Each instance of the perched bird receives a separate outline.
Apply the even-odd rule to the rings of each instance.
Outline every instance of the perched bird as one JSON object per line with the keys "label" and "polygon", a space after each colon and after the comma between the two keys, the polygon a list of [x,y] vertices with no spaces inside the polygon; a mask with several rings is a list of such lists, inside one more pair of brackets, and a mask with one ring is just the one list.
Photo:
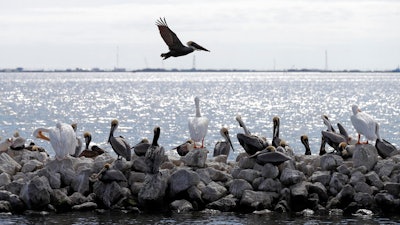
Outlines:
{"label": "perched bird", "polygon": [[122,137],[114,137],[114,131],[117,129],[118,125],[118,120],[114,119],[111,123],[111,127],[109,136],[108,143],[110,143],[113,149],[117,155],[117,160],[121,158],[125,158],[128,161],[132,160],[131,159],[131,148],[128,142]]}
{"label": "perched bird", "polygon": [[230,151],[231,147],[234,152],[234,149],[232,143],[230,139],[228,130],[226,127],[222,127],[220,131],[221,136],[224,138],[224,141],[218,141],[215,146],[213,155],[214,157],[220,155],[225,155],[229,156]]}
{"label": "perched bird", "polygon": [[343,142],[339,144],[339,149],[337,153],[338,153],[338,155],[342,156],[343,159],[351,158],[355,150],[355,145],[351,144],[346,143],[348,142]]}
{"label": "perched bird", "polygon": [[145,156],[146,153],[149,147],[151,146],[148,139],[147,138],[143,138],[141,141],[134,146],[131,148],[133,148],[136,155],[139,156]]}
{"label": "perched bird", "polygon": [[[55,128],[38,128],[33,132],[33,136],[40,139],[46,140],[50,142],[55,154],[56,159],[59,160],[65,159],[69,155],[71,155],[75,153],[77,142],[75,132],[70,124],[62,123],[58,122]],[[49,136],[46,136],[42,133],[48,133]]]}
{"label": "perched bird", "polygon": [[190,151],[194,149],[194,146],[195,144],[193,140],[190,139],[188,140],[184,143],[172,149],[172,150],[176,150],[179,155],[181,156],[185,156]]}
{"label": "perched bird", "polygon": [[261,165],[265,165],[266,163],[270,163],[276,165],[278,165],[288,160],[291,160],[291,158],[287,155],[283,153],[276,151],[276,148],[272,146],[268,146],[267,148],[261,151],[255,153],[254,155],[250,156],[250,158],[256,158],[256,162]]}
{"label": "perched bird", "polygon": [[294,153],[292,148],[285,142],[287,141],[281,140],[278,147],[276,147],[276,151],[283,153],[290,157],[294,157]]}
{"label": "perched bird", "polygon": [[149,167],[149,173],[154,174],[158,173],[161,165],[164,159],[164,148],[159,146],[158,141],[160,134],[160,126],[159,128],[158,126],[154,128],[154,135],[153,140],[151,145],[148,149],[145,156],[145,161],[146,163]]}
{"label": "perched bird", "polygon": [[0,144],[0,152],[6,152],[8,149],[13,143],[11,138],[7,138],[6,140],[1,143]]}
{"label": "perched bird", "polygon": [[106,163],[103,168],[97,175],[98,179],[103,182],[106,183],[110,183],[114,181],[119,182],[126,182],[127,180],[123,173],[119,170],[111,168],[111,165],[107,163]]}
{"label": "perched bird", "polygon": [[200,101],[199,97],[196,96],[194,100],[195,102],[196,113],[194,117],[189,117],[188,122],[189,131],[191,139],[195,142],[195,148],[197,148],[196,143],[197,142],[201,142],[201,144],[200,148],[204,148],[204,139],[207,133],[208,128],[209,120],[206,116],[201,116],[200,109]]}
{"label": "perched bird", "polygon": [[252,135],[245,125],[240,115],[239,114],[236,118],[240,126],[244,129],[244,133],[239,133],[237,134],[237,138],[240,144],[244,149],[248,155],[252,155],[259,151],[260,151],[264,149],[269,146],[269,145],[265,137],[261,137],[254,135]]}
{"label": "perched bird", "polygon": [[274,118],[273,116],[273,134],[272,145],[276,148],[280,145],[281,139],[279,137],[279,131],[280,121],[279,117],[275,116]]}
{"label": "perched bird", "polygon": [[301,143],[305,146],[305,155],[311,155],[311,152],[309,144],[308,136],[306,135],[302,135],[300,139],[301,139]]}
{"label": "perched bird", "polygon": [[358,134],[358,139],[357,144],[361,144],[360,141],[361,135],[365,136],[367,140],[366,143],[368,143],[368,140],[375,141],[377,138],[378,123],[368,114],[360,110],[357,105],[353,105],[352,108],[353,114],[350,118],[353,125]]}
{"label": "perched bird", "polygon": [[192,41],[187,42],[188,46],[184,46],[181,42],[177,36],[168,26],[165,19],[160,18],[160,19],[156,21],[156,25],[157,25],[161,36],[166,44],[167,44],[170,51],[167,53],[162,53],[161,55],[164,59],[164,60],[172,56],[173,57],[177,57],[181,56],[186,55],[193,52],[195,50],[196,50],[210,51]]}
{"label": "perched bird", "polygon": [[12,143],[10,147],[10,149],[15,150],[22,150],[26,147],[25,145],[26,139],[20,136],[18,131],[16,132],[15,132],[12,138]]}
{"label": "perched bird", "polygon": [[[339,147],[338,147],[341,142],[347,142],[348,136],[346,137],[340,133],[336,133],[330,121],[326,115],[322,115],[321,117],[323,120],[325,125],[328,127],[326,131],[321,131],[321,134],[324,139],[325,142],[322,143],[328,143],[328,145],[329,145],[337,151],[338,151]],[[345,132],[344,128],[340,125],[339,129],[341,132]],[[325,144],[323,147],[321,144],[321,148],[325,148]]]}
{"label": "perched bird", "polygon": [[399,153],[399,152],[395,146],[389,142],[384,139],[383,140],[380,136],[379,129],[379,124],[377,124],[377,131],[376,129],[377,138],[375,144],[376,150],[377,148],[378,153],[382,158],[386,158]]}
{"label": "perched bird", "polygon": [[329,131],[336,132],[331,123],[327,115],[326,116],[325,114],[320,117],[322,118],[324,123],[327,127],[327,131]]}
{"label": "perched bird", "polygon": [[71,156],[75,157],[78,157],[80,154],[82,150],[82,141],[78,136],[76,133],[77,131],[77,123],[75,123],[71,124],[71,125],[74,131],[76,136],[77,144],[75,149],[75,153]]}
{"label": "perched bird", "polygon": [[96,145],[89,146],[92,139],[91,133],[89,132],[85,132],[84,135],[85,144],[85,148],[79,155],[79,157],[83,156],[87,158],[94,158],[98,156],[99,155],[103,154],[105,151]]}

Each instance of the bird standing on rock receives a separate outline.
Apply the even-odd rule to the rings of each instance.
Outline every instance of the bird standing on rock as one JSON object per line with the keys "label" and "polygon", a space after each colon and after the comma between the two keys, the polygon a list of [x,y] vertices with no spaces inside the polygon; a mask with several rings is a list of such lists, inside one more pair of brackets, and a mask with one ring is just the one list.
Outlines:
{"label": "bird standing on rock", "polygon": [[352,123],[358,134],[358,139],[357,144],[361,144],[360,139],[362,134],[363,135],[365,136],[367,140],[365,143],[368,144],[368,140],[375,141],[377,138],[377,133],[379,130],[378,124],[370,115],[365,112],[361,111],[357,105],[353,105],[352,108],[353,114],[350,118]]}
{"label": "bird standing on rock", "polygon": [[240,115],[236,116],[236,118],[241,128],[242,127],[244,130],[244,135],[243,133],[239,133],[237,134],[237,138],[240,144],[246,152],[249,155],[253,155],[257,152],[262,150],[269,146],[269,145],[265,137],[261,137],[254,135],[252,135],[245,125]]}
{"label": "bird standing on rock", "polygon": [[195,148],[194,147],[195,144],[193,140],[190,139],[185,142],[186,143],[181,144],[178,146],[172,149],[172,150],[176,150],[177,152],[180,156],[184,156]]}
{"label": "bird standing on rock", "polygon": [[99,155],[103,154],[105,151],[96,145],[90,146],[90,143],[92,139],[91,133],[89,132],[85,132],[84,135],[85,145],[85,149],[80,153],[79,157],[83,156],[87,158],[94,158],[98,156]]}
{"label": "bird standing on rock", "polygon": [[132,160],[131,159],[131,148],[127,141],[122,137],[114,137],[114,131],[117,129],[118,125],[118,120],[114,119],[111,123],[111,127],[109,136],[108,143],[110,143],[113,149],[117,155],[117,159],[118,161],[119,157],[124,158],[128,161]]}
{"label": "bird standing on rock", "polygon": [[231,141],[229,136],[229,132],[227,128],[226,127],[222,127],[220,131],[221,136],[224,138],[224,141],[218,141],[215,146],[213,156],[224,155],[229,156],[230,151],[231,147],[234,152],[234,149]]}
{"label": "bird standing on rock", "polygon": [[153,140],[151,145],[148,149],[145,155],[145,161],[146,163],[149,167],[149,173],[154,174],[158,173],[161,165],[164,159],[164,148],[159,146],[158,141],[160,134],[160,126],[159,128],[158,126],[154,128],[154,135]]}
{"label": "bird standing on rock", "polygon": [[201,144],[200,148],[204,148],[204,139],[207,133],[208,129],[209,120],[206,116],[201,116],[200,109],[200,101],[199,97],[196,96],[194,100],[195,101],[195,105],[196,113],[194,117],[189,117],[188,122],[189,131],[191,139],[195,142],[195,146],[193,147],[197,148],[196,142],[201,142]]}

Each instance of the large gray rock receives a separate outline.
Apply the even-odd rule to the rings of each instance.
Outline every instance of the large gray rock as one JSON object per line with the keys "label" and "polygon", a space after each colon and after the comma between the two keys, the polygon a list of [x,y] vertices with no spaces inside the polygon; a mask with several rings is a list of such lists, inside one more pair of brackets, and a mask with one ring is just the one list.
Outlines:
{"label": "large gray rock", "polygon": [[235,198],[232,194],[230,194],[216,201],[210,203],[206,205],[206,208],[218,210],[223,212],[227,212],[232,211],[236,208],[238,200],[239,199]]}
{"label": "large gray rock", "polygon": [[168,180],[169,188],[169,194],[172,198],[176,195],[184,191],[185,191],[192,186],[198,185],[196,184],[199,183],[200,179],[199,175],[197,173],[190,170],[186,168],[182,168],[184,169],[179,169],[172,173]]}
{"label": "large gray rock", "polygon": [[363,193],[357,192],[359,193],[355,193],[354,197],[354,201],[359,205],[362,207],[369,208],[371,208],[373,206],[374,202],[373,195],[367,193]]}
{"label": "large gray rock", "polygon": [[250,169],[245,169],[241,170],[237,176],[238,179],[243,179],[249,182],[251,182],[258,177],[261,176],[261,173],[258,171]]}
{"label": "large gray rock", "polygon": [[378,161],[376,165],[375,166],[374,170],[379,176],[380,177],[389,177],[394,169],[396,165],[396,164],[393,160],[389,159],[384,159],[386,160],[382,160]]}
{"label": "large gray rock", "polygon": [[305,180],[305,175],[300,171],[287,168],[285,168],[282,172],[280,178],[280,180],[283,185],[290,186],[294,184],[299,183],[304,180]]}
{"label": "large gray rock", "polygon": [[345,184],[347,184],[349,179],[348,176],[337,172],[334,172],[332,175],[331,179],[329,183],[329,192],[334,196],[341,191]]}
{"label": "large gray rock", "polygon": [[184,156],[181,157],[181,159],[185,164],[186,165],[191,167],[204,168],[206,164],[207,157],[208,151],[206,148],[201,148],[203,149],[195,149],[191,151],[189,151],[189,153]]}
{"label": "large gray rock", "polygon": [[29,209],[40,209],[44,208],[50,203],[52,190],[48,181],[46,177],[42,176],[40,177],[36,176],[31,180],[26,183],[22,188],[19,196],[25,204]]}
{"label": "large gray rock", "polygon": [[307,183],[307,189],[309,193],[316,193],[318,195],[320,202],[326,202],[328,199],[328,195],[326,187],[321,183],[320,182],[316,182],[314,183]]}
{"label": "large gray rock", "polygon": [[11,175],[7,173],[3,172],[0,175],[0,187],[2,187],[8,185],[10,182],[11,184]]}
{"label": "large gray rock", "polygon": [[138,200],[139,206],[145,209],[153,209],[162,208],[165,203],[164,201],[165,195],[168,185],[169,172],[162,169],[159,173],[153,174],[147,174],[145,180],[141,189],[138,194]]}
{"label": "large gray rock", "polygon": [[375,147],[369,144],[362,144],[360,145],[356,145],[352,158],[353,160],[353,164],[354,168],[356,168],[360,166],[366,166],[366,167],[370,172],[378,161],[378,155],[377,151]]}
{"label": "large gray rock", "polygon": [[44,164],[41,162],[35,159],[31,160],[30,160],[23,165],[21,169],[21,172],[25,173],[32,172],[38,169],[43,168]]}
{"label": "large gray rock", "polygon": [[315,171],[309,178],[310,181],[313,182],[318,182],[326,186],[328,185],[331,179],[331,172],[329,171]]}
{"label": "large gray rock", "polygon": [[278,177],[279,173],[279,171],[278,167],[270,163],[266,163],[262,168],[261,173],[262,176],[266,178],[270,178],[274,179]]}
{"label": "large gray rock", "polygon": [[93,184],[93,191],[106,208],[110,208],[120,200],[123,196],[123,188],[115,181],[110,183],[106,183],[99,181],[98,181]]}
{"label": "large gray rock", "polygon": [[191,211],[193,210],[193,206],[192,205],[189,201],[183,199],[181,200],[176,200],[171,203],[170,204],[170,208],[173,210],[178,212],[178,213]]}
{"label": "large gray rock", "polygon": [[270,209],[272,208],[272,204],[274,200],[275,196],[270,193],[259,191],[245,190],[240,201],[240,205],[250,211],[266,209]]}
{"label": "large gray rock", "polygon": [[349,183],[354,186],[355,186],[356,183],[361,182],[366,182],[366,179],[364,174],[359,171],[356,171],[352,173],[350,178]]}
{"label": "large gray rock", "polygon": [[295,184],[290,187],[291,195],[292,202],[295,202],[296,205],[302,205],[305,207],[307,199],[308,193],[307,186],[308,182],[302,181],[302,182]]}
{"label": "large gray rock", "polygon": [[227,191],[227,189],[223,186],[213,181],[214,182],[210,182],[206,187],[202,189],[202,199],[208,202],[212,202],[217,200],[226,195]]}
{"label": "large gray rock", "polygon": [[382,181],[381,181],[379,177],[375,171],[371,171],[369,172],[368,172],[365,176],[367,180],[367,183],[374,186],[378,188],[379,190],[383,188],[383,186],[384,186]]}
{"label": "large gray rock", "polygon": [[264,180],[263,180],[258,187],[258,190],[268,192],[274,192],[278,193],[282,190],[282,186],[281,182],[277,179],[268,178]]}
{"label": "large gray rock", "polygon": [[1,154],[0,155],[0,173],[4,173],[3,172],[10,174],[8,175],[14,175],[19,171],[21,170],[21,165],[15,161],[12,157],[5,153]]}
{"label": "large gray rock", "polygon": [[322,170],[333,171],[331,170],[336,170],[337,167],[343,164],[343,158],[340,156],[333,154],[326,154],[322,156],[321,155],[320,162],[320,166]]}
{"label": "large gray rock", "polygon": [[89,194],[90,188],[90,183],[89,179],[92,173],[92,170],[90,169],[86,169],[84,170],[83,170],[72,179],[71,184],[72,189],[76,192],[78,192],[85,195]]}
{"label": "large gray rock", "polygon": [[247,181],[243,179],[234,179],[230,184],[229,188],[229,192],[235,197],[239,199],[241,198],[244,191],[247,190],[253,190],[252,185]]}
{"label": "large gray rock", "polygon": [[242,157],[241,157],[238,162],[238,167],[240,167],[242,169],[253,169],[254,165],[255,167],[256,162],[256,158]]}
{"label": "large gray rock", "polygon": [[389,182],[385,182],[384,185],[384,190],[387,190],[389,194],[393,194],[391,195],[396,196],[398,197],[400,194],[400,185],[399,183]]}
{"label": "large gray rock", "polygon": [[66,191],[65,191],[61,189],[54,189],[51,195],[51,205],[58,209],[68,209],[72,206],[72,202],[70,198],[67,195]]}

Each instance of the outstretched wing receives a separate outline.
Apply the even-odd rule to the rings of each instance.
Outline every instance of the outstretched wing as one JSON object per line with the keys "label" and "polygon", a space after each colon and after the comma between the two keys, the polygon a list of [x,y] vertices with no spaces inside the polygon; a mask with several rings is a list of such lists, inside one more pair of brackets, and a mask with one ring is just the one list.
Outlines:
{"label": "outstretched wing", "polygon": [[161,36],[165,42],[168,46],[170,50],[177,49],[178,49],[185,46],[181,43],[181,42],[177,36],[168,26],[166,22],[165,18],[160,18],[160,19],[156,21],[156,25],[157,25],[160,32]]}

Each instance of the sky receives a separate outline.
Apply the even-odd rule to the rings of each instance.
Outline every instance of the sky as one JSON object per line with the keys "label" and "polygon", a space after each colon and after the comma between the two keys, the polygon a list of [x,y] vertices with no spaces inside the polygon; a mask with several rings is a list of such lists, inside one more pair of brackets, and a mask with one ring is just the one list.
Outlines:
{"label": "sky", "polygon": [[[204,0],[200,1],[178,0],[134,0],[15,0],[13,1],[0,1],[0,68],[51,69],[82,68],[94,68],[111,69],[115,67],[130,69],[155,68],[176,69],[191,69],[194,62],[197,69],[232,69],[277,70],[306,68],[340,70],[356,69],[365,70],[384,70],[397,68],[400,63],[400,1],[394,0],[276,0]],[[162,60],[160,54],[169,51],[160,35],[155,22],[160,17],[165,18],[169,26],[178,36],[183,44],[191,40],[210,50],[210,52],[198,51],[186,56]]]}

